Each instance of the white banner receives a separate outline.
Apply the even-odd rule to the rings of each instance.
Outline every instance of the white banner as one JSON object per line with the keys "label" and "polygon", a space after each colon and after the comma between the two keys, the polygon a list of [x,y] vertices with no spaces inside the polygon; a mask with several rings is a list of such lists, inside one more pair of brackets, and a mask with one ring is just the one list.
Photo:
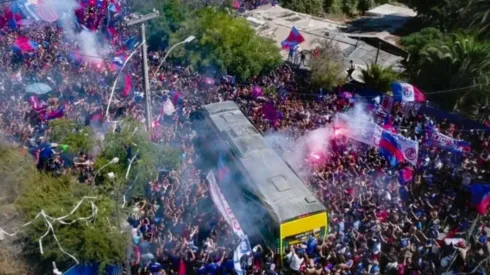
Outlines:
{"label": "white banner", "polygon": [[344,129],[346,130],[341,132],[342,134],[354,140],[373,146],[378,146],[380,141],[383,130],[380,126],[373,122],[367,121],[363,123],[356,123],[357,125],[352,125],[351,121],[347,115],[343,114],[338,114],[335,118],[334,124],[336,128],[341,130]]}
{"label": "white banner", "polygon": [[246,236],[240,226],[238,221],[234,215],[232,210],[224,197],[221,192],[218,186],[214,175],[212,171],[210,171],[207,176],[207,179],[209,183],[209,188],[212,200],[224,218],[227,222],[232,228],[235,233],[242,241]]}
{"label": "white banner", "polygon": [[[334,123],[335,128],[341,130],[342,135],[344,135],[352,139],[372,146],[379,147],[379,143],[381,139],[382,134],[385,130],[374,122],[366,121],[362,123],[356,122],[354,126],[349,116],[342,114],[337,114]],[[396,139],[404,156],[407,161],[416,166],[417,165],[418,151],[418,142],[406,138],[398,134],[394,134],[388,131],[387,132]]]}
{"label": "white banner", "polygon": [[[250,256],[252,251],[251,248],[249,241],[247,237],[245,237],[245,238],[241,240],[234,253],[233,257],[234,267],[237,274],[237,275],[241,275],[244,274],[242,267],[241,260],[244,255]],[[246,265],[248,265],[248,258],[247,261]]]}
{"label": "white banner", "polygon": [[209,184],[209,188],[212,200],[224,218],[232,228],[235,234],[239,237],[241,241],[236,249],[234,253],[234,267],[237,274],[240,275],[244,274],[241,265],[241,258],[245,255],[251,255],[251,249],[249,241],[247,237],[244,233],[240,226],[238,221],[234,215],[232,210],[221,192],[215,178],[214,174],[211,169],[207,176],[207,180]]}

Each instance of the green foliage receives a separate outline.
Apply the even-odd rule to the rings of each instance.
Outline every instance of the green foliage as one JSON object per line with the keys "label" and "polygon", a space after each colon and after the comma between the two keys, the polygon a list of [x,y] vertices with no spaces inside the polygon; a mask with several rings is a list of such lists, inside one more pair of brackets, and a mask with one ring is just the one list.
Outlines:
{"label": "green foliage", "polygon": [[470,26],[476,29],[478,33],[488,38],[490,33],[490,1],[486,0],[472,0],[469,5],[468,9],[465,10],[465,17]]}
{"label": "green foliage", "polygon": [[256,35],[254,31],[245,19],[233,17],[223,11],[210,8],[204,8],[195,13],[193,17],[185,22],[180,30],[172,36],[172,44],[182,41],[191,34],[197,37],[192,43],[185,44],[185,47],[175,48],[174,57],[184,63],[190,64],[194,69],[207,70],[215,70],[222,73],[236,75],[239,79],[244,80],[252,76],[268,71],[278,66],[281,61],[279,50],[272,40],[263,38]]}
{"label": "green foliage", "polygon": [[[128,119],[121,122],[120,131],[112,132],[107,133],[104,140],[103,149],[95,164],[97,171],[110,162],[116,156],[120,161],[116,164],[111,164],[98,174],[97,182],[106,182],[105,186],[113,184],[105,176],[109,172],[113,172],[120,181],[123,186],[127,185],[126,176],[131,158],[137,154],[137,157],[132,164],[131,169],[129,169],[128,180],[133,180],[137,179],[136,189],[141,192],[143,185],[154,179],[157,174],[158,168],[165,168],[169,170],[176,170],[182,160],[182,151],[171,147],[151,142],[143,124],[133,120]],[[132,156],[128,155],[131,150]]]}
{"label": "green foliage", "polygon": [[378,91],[386,92],[390,89],[390,85],[398,79],[399,75],[390,68],[385,68],[379,65],[375,64],[370,64],[367,68],[362,70],[362,78],[366,86],[367,87],[373,90]]}
{"label": "green foliage", "polygon": [[294,11],[313,15],[317,15],[317,16],[322,14],[322,6],[323,4],[321,0],[281,0],[280,3],[282,7],[293,10]]}
{"label": "green foliage", "polygon": [[418,85],[428,91],[437,91],[454,89],[476,85],[482,85],[481,88],[460,91],[453,93],[445,93],[440,95],[440,101],[445,107],[463,111],[468,108],[475,108],[470,102],[483,104],[488,101],[488,93],[482,89],[484,85],[488,84],[490,73],[490,43],[485,41],[478,40],[475,35],[464,33],[458,33],[447,36],[443,39],[436,42],[425,47],[421,54],[421,60],[418,73],[415,80]]}
{"label": "green foliage", "polygon": [[[108,221],[112,220],[113,225],[115,220],[114,201],[105,196],[98,196],[92,188],[72,181],[67,177],[59,179],[55,179],[45,175],[37,174],[37,182],[33,183],[22,195],[18,201],[17,206],[26,222],[35,218],[42,209],[46,215],[54,218],[67,215],[84,196],[93,196],[98,197],[94,202],[98,209],[97,218],[89,222],[81,221],[74,221],[78,218],[89,217],[92,213],[90,202],[85,202],[81,206],[66,222],[75,222],[69,225],[63,225],[56,221],[52,222],[55,234],[64,250],[73,255],[82,263],[95,262],[100,263],[102,269],[105,265],[122,263],[125,259],[126,247],[129,242],[126,235],[115,228],[111,228]],[[44,254],[40,254],[38,239],[46,233],[47,228],[43,218],[38,217],[32,224],[26,227],[22,234],[25,252],[30,258],[35,259],[48,271],[51,267],[51,262],[56,261],[59,266],[69,266],[74,264],[73,260],[63,253],[58,246],[51,231],[43,240]]]}
{"label": "green foliage", "polygon": [[428,45],[434,43],[443,39],[443,35],[441,31],[436,28],[430,27],[422,29],[418,32],[412,34],[401,38],[400,43],[410,55],[409,61],[406,66],[409,74],[414,74],[418,69],[420,61],[420,54],[423,49]]}
{"label": "green foliage", "polygon": [[320,54],[316,57],[312,57],[311,64],[311,80],[312,88],[316,89],[323,88],[329,90],[334,87],[340,84],[344,81],[343,73],[343,57],[341,52],[336,46],[331,43],[325,41],[321,43]]}
{"label": "green foliage", "polygon": [[420,18],[429,25],[438,27],[441,31],[445,32],[451,30],[460,26],[463,21],[463,12],[470,0],[433,0],[429,1],[425,0],[405,0],[404,2],[411,8],[415,10]]}
{"label": "green foliage", "polygon": [[58,119],[50,122],[51,134],[50,132],[51,141],[61,144],[65,144],[69,146],[68,150],[72,152],[87,151],[91,149],[94,143],[94,135],[93,131],[90,127],[86,127],[79,124],[73,121],[65,119]]}
{"label": "green foliage", "polygon": [[37,179],[35,176],[37,172],[33,164],[33,159],[26,155],[21,153],[20,151],[8,145],[0,135],[0,179],[1,177],[0,184],[0,201],[9,204],[14,202],[22,191],[28,186],[35,183]]}
{"label": "green foliage", "polygon": [[154,8],[159,11],[160,15],[157,19],[151,20],[148,24],[148,42],[150,49],[157,50],[157,49],[162,50],[169,46],[170,36],[172,33],[177,32],[180,28],[182,23],[190,18],[192,7],[180,0],[168,0],[138,1],[132,1],[134,10],[144,14],[151,12]]}

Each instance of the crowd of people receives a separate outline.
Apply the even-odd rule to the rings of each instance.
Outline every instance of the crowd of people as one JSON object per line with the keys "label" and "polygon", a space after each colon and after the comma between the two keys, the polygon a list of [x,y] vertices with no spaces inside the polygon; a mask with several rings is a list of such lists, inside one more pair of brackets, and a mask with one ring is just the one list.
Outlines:
{"label": "crowd of people", "polygon": [[[421,142],[418,167],[405,164],[393,168],[376,149],[341,136],[334,138],[323,162],[314,164],[307,184],[326,205],[329,215],[329,231],[323,239],[307,239],[303,244],[288,248],[283,258],[270,248],[255,244],[249,262],[245,264],[247,274],[440,274],[446,272],[482,275],[489,255],[487,240],[487,218],[477,216],[464,195],[465,186],[475,182],[486,182],[489,177],[489,136],[485,131],[468,129],[445,121],[437,121],[415,111],[404,112],[402,104],[396,104],[387,115],[393,131]],[[267,74],[254,77],[243,83],[237,83],[230,78],[201,75],[187,68],[167,63],[156,73],[165,52],[150,52],[151,91],[158,91],[153,98],[154,122],[153,141],[180,146],[186,154],[178,170],[161,172],[157,180],[148,183],[146,197],[133,199],[128,222],[132,229],[132,274],[234,274],[233,252],[237,245],[231,229],[213,207],[204,173],[195,166],[197,155],[192,141],[195,134],[189,122],[190,114],[205,104],[227,100],[235,100],[261,133],[276,131],[297,139],[320,127],[329,125],[336,114],[350,109],[357,103],[338,92],[324,93],[314,97],[301,95],[294,68],[286,64]],[[132,86],[130,95],[117,93],[107,116],[103,116],[110,97],[111,87],[117,73],[110,65],[112,57],[99,57],[104,62],[94,62],[94,56],[72,56],[81,42],[68,38],[58,24],[34,22],[26,28],[3,28],[1,36],[0,83],[0,130],[10,142],[24,148],[32,154],[39,169],[57,174],[74,173],[82,183],[93,183],[95,154],[80,151],[72,163],[65,163],[60,153],[67,149],[51,138],[50,120],[63,117],[89,126],[92,119],[114,121],[126,116],[144,122],[145,118],[142,97],[143,79],[140,75],[137,55],[127,66],[132,78]],[[460,154],[425,144],[425,126],[430,123],[448,136],[471,142],[472,150]],[[27,37],[40,45],[36,50],[23,53],[14,52],[11,47],[19,36]],[[24,91],[27,84],[46,83],[54,90],[34,98]],[[272,103],[281,115],[273,121],[263,113],[264,105]],[[402,169],[413,169],[413,179],[408,182],[400,182],[399,176]],[[179,99],[173,102],[175,111],[163,108],[178,91]],[[257,95],[254,91],[255,86],[274,93]],[[113,52],[122,50],[113,45]],[[166,127],[169,120],[174,127]]]}

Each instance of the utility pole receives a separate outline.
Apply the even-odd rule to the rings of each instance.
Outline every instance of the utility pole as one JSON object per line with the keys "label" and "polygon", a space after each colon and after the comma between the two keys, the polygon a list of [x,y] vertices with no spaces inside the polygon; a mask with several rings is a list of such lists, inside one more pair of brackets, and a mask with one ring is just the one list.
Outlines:
{"label": "utility pole", "polygon": [[140,31],[142,47],[141,46],[142,54],[142,70],[144,78],[144,82],[143,84],[145,97],[146,111],[146,118],[147,130],[152,137],[152,103],[151,98],[149,78],[148,71],[148,66],[146,36],[146,25],[145,23],[149,21],[158,17],[160,13],[154,9],[154,12],[142,16],[132,21],[126,22],[126,26],[131,26],[139,24],[142,26]]}
{"label": "utility pole", "polygon": [[375,64],[379,63],[378,62],[378,59],[380,51],[381,46],[381,42],[379,42],[378,46],[375,60]]}

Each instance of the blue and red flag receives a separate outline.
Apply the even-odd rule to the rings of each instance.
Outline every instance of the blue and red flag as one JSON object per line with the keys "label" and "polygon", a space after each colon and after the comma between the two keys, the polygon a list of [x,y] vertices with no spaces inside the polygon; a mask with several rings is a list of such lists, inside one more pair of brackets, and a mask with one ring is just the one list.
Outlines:
{"label": "blue and red flag", "polygon": [[121,96],[125,97],[129,96],[132,90],[132,79],[130,74],[128,73],[127,72],[124,76],[124,87]]}
{"label": "blue and red flag", "polygon": [[183,97],[182,94],[176,91],[171,91],[170,94],[170,98],[174,106],[181,105],[182,105],[183,101]]}
{"label": "blue and red flag", "polygon": [[59,109],[54,110],[47,114],[46,113],[45,119],[47,120],[51,120],[59,118],[62,118],[64,115],[64,108],[65,107],[61,106],[57,108]]}
{"label": "blue and red flag", "polygon": [[409,183],[413,180],[413,171],[411,168],[407,167],[404,168],[400,170],[400,174],[399,181],[401,185],[405,185]]}
{"label": "blue and red flag", "polygon": [[381,136],[380,143],[379,141],[380,154],[387,158],[390,162],[391,166],[395,166],[400,163],[404,161],[404,155],[402,150],[402,146],[398,143],[397,139],[390,133],[385,131],[383,131]]}
{"label": "blue and red flag", "polygon": [[272,102],[269,102],[265,103],[262,109],[264,115],[266,119],[275,124],[282,116],[282,115],[276,108]]}
{"label": "blue and red flag", "polygon": [[475,207],[477,211],[480,215],[485,215],[487,212],[488,208],[490,205],[490,184],[473,184],[468,186],[471,196],[471,206]]}
{"label": "blue and red flag", "polygon": [[218,159],[218,179],[219,181],[223,181],[229,174],[229,169],[225,164],[222,156],[220,155]]}
{"label": "blue and red flag", "polygon": [[297,29],[293,26],[288,36],[285,40],[281,42],[282,49],[292,49],[306,40],[304,38],[301,34]]}
{"label": "blue and red flag", "polygon": [[34,51],[38,49],[39,45],[38,43],[33,41],[28,38],[23,36],[19,36],[14,43],[13,48],[13,50],[21,53]]}
{"label": "blue and red flag", "polygon": [[[9,27],[15,29],[21,26],[21,23],[24,18],[23,14],[17,2],[13,1],[10,5],[5,11],[4,13],[4,17],[8,26]],[[0,27],[4,27],[2,26],[0,26]]]}

